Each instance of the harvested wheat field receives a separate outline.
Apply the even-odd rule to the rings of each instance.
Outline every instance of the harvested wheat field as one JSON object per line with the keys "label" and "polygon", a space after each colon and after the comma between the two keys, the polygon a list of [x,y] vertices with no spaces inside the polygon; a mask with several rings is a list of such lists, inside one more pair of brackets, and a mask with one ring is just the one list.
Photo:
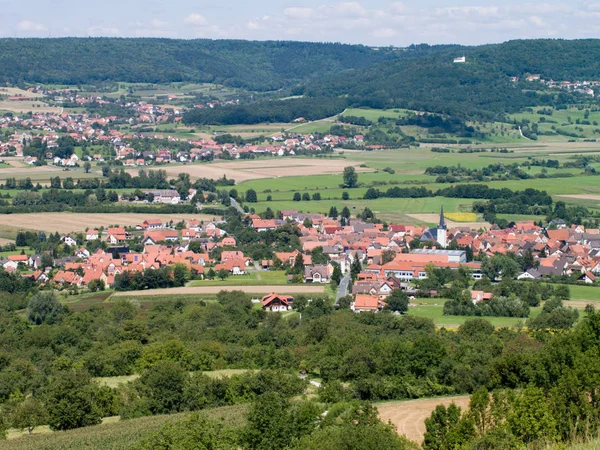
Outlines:
{"label": "harvested wheat field", "polygon": [[116,297],[123,296],[127,297],[140,296],[156,296],[179,295],[204,295],[217,294],[222,291],[226,290],[233,291],[233,290],[242,291],[251,294],[263,294],[271,292],[276,292],[279,294],[324,294],[325,286],[308,286],[304,285],[296,286],[271,286],[267,285],[263,286],[224,286],[184,287],[165,289],[156,289],[137,291],[133,291],[115,292],[112,297]]}
{"label": "harvested wheat field", "polygon": [[[358,167],[362,162],[354,162],[350,163],[344,160],[335,159],[299,158],[283,158],[279,159],[263,159],[205,164],[197,164],[181,166],[169,166],[161,169],[166,171],[169,177],[176,177],[180,173],[188,173],[193,180],[201,177],[216,179],[226,176],[239,182],[256,179],[285,177],[292,176],[303,176],[333,174],[341,174],[345,166],[351,165],[356,167],[356,172],[370,172],[372,169]],[[133,175],[137,174],[138,169],[131,169],[127,171]]]}
{"label": "harvested wheat field", "polygon": [[[468,227],[476,230],[481,228],[486,229],[490,229],[492,225],[487,222],[457,222],[447,219],[445,221],[449,228],[458,227]],[[439,214],[431,214],[406,214],[410,217],[424,223],[439,223]]]}
{"label": "harvested wheat field", "polygon": [[600,195],[596,194],[574,194],[572,195],[557,195],[557,197],[559,197],[575,199],[585,200],[600,201]]}
{"label": "harvested wheat field", "polygon": [[4,100],[6,101],[0,101],[0,110],[5,111],[10,111],[16,113],[25,113],[29,112],[36,113],[61,113],[62,109],[63,108],[50,106],[43,102],[38,100],[34,100],[14,101]]}
{"label": "harvested wheat field", "polygon": [[195,214],[146,214],[124,213],[106,214],[84,213],[73,213],[63,212],[61,213],[4,214],[6,215],[0,215],[0,226],[22,229],[38,230],[39,231],[64,233],[84,231],[87,228],[107,227],[111,225],[130,226],[134,226],[141,223],[146,219],[156,218],[164,221],[168,221],[172,220],[176,222],[183,220],[194,219],[206,221],[213,221],[220,218],[211,215]]}
{"label": "harvested wheat field", "polygon": [[468,406],[470,398],[469,396],[455,396],[442,398],[426,399],[398,402],[394,402],[378,404],[377,406],[381,420],[385,422],[389,421],[396,426],[399,434],[408,436],[406,437],[420,444],[422,442],[425,431],[425,419],[429,417],[436,406],[442,404],[447,406],[453,403],[465,410]]}

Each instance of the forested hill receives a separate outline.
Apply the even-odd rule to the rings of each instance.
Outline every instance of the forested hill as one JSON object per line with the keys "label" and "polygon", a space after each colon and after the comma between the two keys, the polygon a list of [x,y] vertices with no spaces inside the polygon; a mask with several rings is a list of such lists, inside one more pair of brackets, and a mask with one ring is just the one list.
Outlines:
{"label": "forested hill", "polygon": [[[350,69],[358,69],[372,66],[380,62],[405,56],[405,52],[386,48],[377,50],[365,46],[328,43],[310,43],[283,41],[199,40],[93,38],[58,38],[54,39],[0,39],[0,81],[38,83],[85,84],[104,81],[139,82],[153,83],[186,81],[195,82],[209,82],[263,91],[272,90],[305,82],[310,79]],[[410,54],[416,55],[435,50],[424,49]]]}
{"label": "forested hill", "polygon": [[[548,96],[526,92],[533,87],[522,80],[526,74],[540,74],[542,78],[560,80],[600,80],[600,40],[519,40],[506,43],[473,47],[452,47],[423,53],[423,57],[383,62],[374,68],[361,69],[328,77],[308,84],[306,94],[317,97],[348,95],[351,104],[378,108],[389,107],[403,107],[445,113],[461,113],[465,115],[494,115],[498,113],[515,111],[527,106],[565,102],[570,100],[553,90]],[[462,65],[453,63],[454,57],[465,55],[468,61]],[[515,84],[509,79],[514,76],[519,77],[521,81]]]}

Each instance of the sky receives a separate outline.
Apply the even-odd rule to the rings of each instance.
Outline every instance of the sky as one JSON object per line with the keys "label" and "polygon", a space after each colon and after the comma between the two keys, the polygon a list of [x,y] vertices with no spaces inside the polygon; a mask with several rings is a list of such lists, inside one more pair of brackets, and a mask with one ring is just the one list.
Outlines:
{"label": "sky", "polygon": [[338,42],[379,46],[406,46],[414,43],[475,45],[525,38],[588,38],[600,36],[600,1],[574,0],[529,2],[521,0],[448,0],[394,1],[376,0],[342,1],[318,0],[253,0],[249,1],[207,0],[104,0],[95,3],[82,0],[0,0],[0,37],[35,37],[92,36],[194,38]]}

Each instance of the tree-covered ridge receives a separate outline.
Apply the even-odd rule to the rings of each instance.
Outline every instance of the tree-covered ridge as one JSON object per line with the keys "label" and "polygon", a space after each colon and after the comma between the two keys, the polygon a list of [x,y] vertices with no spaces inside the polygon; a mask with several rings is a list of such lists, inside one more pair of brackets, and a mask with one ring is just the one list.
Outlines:
{"label": "tree-covered ridge", "polygon": [[386,49],[375,51],[368,47],[335,43],[311,43],[280,41],[200,40],[91,38],[59,38],[55,39],[0,39],[0,80],[12,82],[79,84],[86,84],[109,81],[160,83],[167,82],[209,82],[256,90],[272,90],[349,69],[363,68],[396,57],[397,53]]}
{"label": "tree-covered ridge", "polygon": [[[541,87],[524,81],[524,75],[535,73],[546,79],[565,80],[597,80],[599,71],[596,55],[600,54],[600,40],[520,40],[505,43],[473,47],[449,47],[426,53],[420,58],[399,59],[382,63],[373,68],[361,69],[325,78],[308,85],[306,92],[313,96],[331,96],[348,95],[350,104],[378,108],[400,107],[466,116],[480,115],[491,117],[504,113],[517,111],[527,106],[544,105],[558,105],[571,102],[573,97],[561,91],[550,91],[541,95],[530,90]],[[458,64],[453,62],[455,55],[465,54],[467,63]],[[519,78],[518,82],[511,81],[511,77]]]}

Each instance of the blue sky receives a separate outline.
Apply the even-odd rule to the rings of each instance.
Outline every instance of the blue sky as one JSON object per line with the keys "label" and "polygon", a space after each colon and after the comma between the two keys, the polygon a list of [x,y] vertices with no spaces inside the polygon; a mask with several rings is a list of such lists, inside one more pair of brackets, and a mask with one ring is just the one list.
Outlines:
{"label": "blue sky", "polygon": [[290,40],[321,41],[404,46],[413,43],[444,43],[477,44],[497,42],[520,38],[587,38],[600,36],[600,1],[568,0],[560,1],[550,0],[534,2],[512,0],[496,1],[451,0],[393,1],[378,0],[346,1],[314,0],[254,0],[250,1],[162,0],[104,0],[92,3],[80,0],[0,0],[0,35],[6,37],[104,36],[137,37],[273,39]]}

